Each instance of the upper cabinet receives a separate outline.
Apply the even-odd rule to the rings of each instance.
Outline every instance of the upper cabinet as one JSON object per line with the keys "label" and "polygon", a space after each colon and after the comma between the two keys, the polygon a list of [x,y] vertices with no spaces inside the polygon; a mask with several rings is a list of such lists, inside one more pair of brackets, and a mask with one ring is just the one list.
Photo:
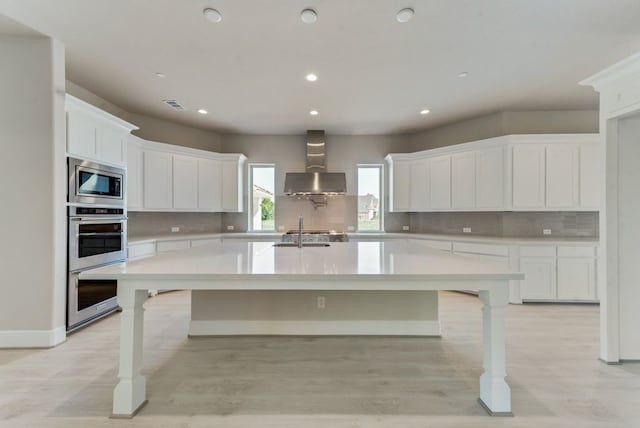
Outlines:
{"label": "upper cabinet", "polygon": [[[601,186],[603,178],[599,163],[600,145],[596,134],[543,134],[539,135],[515,135],[495,138],[409,154],[391,154],[386,157],[389,167],[391,211],[427,212],[436,211],[562,211],[599,210],[601,203]],[[401,206],[395,201],[403,201]]]}
{"label": "upper cabinet", "polygon": [[127,172],[128,176],[128,199],[127,206],[129,211],[235,212],[241,212],[243,199],[242,174],[246,157],[241,154],[222,154],[143,140],[130,135],[127,148],[128,156]]}
{"label": "upper cabinet", "polygon": [[121,166],[126,166],[127,148],[126,144],[127,136],[133,130],[139,128],[87,103],[67,94],[65,104],[67,123],[67,155],[75,157],[95,161],[106,164]]}

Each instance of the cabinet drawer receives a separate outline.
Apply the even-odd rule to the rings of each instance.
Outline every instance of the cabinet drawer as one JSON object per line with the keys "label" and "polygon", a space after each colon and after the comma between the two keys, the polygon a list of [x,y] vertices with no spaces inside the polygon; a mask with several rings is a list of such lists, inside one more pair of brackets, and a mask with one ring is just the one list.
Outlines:
{"label": "cabinet drawer", "polygon": [[556,257],[556,246],[520,246],[520,257]]}
{"label": "cabinet drawer", "polygon": [[592,258],[596,256],[595,247],[591,246],[558,246],[558,257],[588,257]]}
{"label": "cabinet drawer", "polygon": [[210,239],[204,239],[192,240],[191,243],[191,247],[197,247],[206,245],[214,243],[220,242],[220,239],[216,238],[212,238]]}
{"label": "cabinet drawer", "polygon": [[145,243],[143,244],[134,244],[128,246],[128,259],[132,259],[131,260],[145,257],[154,256],[156,253],[156,247],[155,243]]}
{"label": "cabinet drawer", "polygon": [[467,243],[453,242],[453,252],[469,253],[491,255],[497,256],[508,257],[509,252],[508,247],[504,246],[487,244],[471,243]]}
{"label": "cabinet drawer", "polygon": [[160,253],[165,253],[185,249],[191,248],[191,242],[188,240],[180,240],[178,241],[166,241],[157,243],[157,251],[160,255]]}
{"label": "cabinet drawer", "polygon": [[452,243],[449,241],[427,240],[423,240],[422,242],[426,245],[432,248],[438,249],[444,251],[450,252],[452,248]]}

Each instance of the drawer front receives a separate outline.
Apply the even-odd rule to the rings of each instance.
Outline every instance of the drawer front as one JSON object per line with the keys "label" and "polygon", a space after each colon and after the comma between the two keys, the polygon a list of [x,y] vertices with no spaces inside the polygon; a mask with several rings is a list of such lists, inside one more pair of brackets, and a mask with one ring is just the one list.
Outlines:
{"label": "drawer front", "polygon": [[157,253],[163,253],[181,250],[183,249],[187,249],[191,247],[191,242],[188,240],[182,240],[178,241],[166,241],[157,243]]}
{"label": "drawer front", "polygon": [[520,246],[520,257],[556,257],[556,246]]}
{"label": "drawer front", "polygon": [[596,248],[593,246],[566,246],[558,246],[558,257],[587,257],[592,258],[596,256]]}
{"label": "drawer front", "polygon": [[220,242],[220,239],[216,238],[212,238],[210,239],[204,239],[192,240],[191,243],[191,247],[197,247],[206,245],[214,243]]}
{"label": "drawer front", "polygon": [[452,243],[449,241],[427,240],[423,240],[422,242],[426,245],[432,248],[438,249],[444,251],[450,252],[452,248]]}
{"label": "drawer front", "polygon": [[146,243],[142,244],[128,245],[128,259],[135,259],[145,257],[154,256],[156,253],[156,247],[155,243]]}
{"label": "drawer front", "polygon": [[509,251],[507,246],[494,245],[488,244],[471,243],[467,243],[453,242],[453,251],[456,252],[464,253],[481,254],[497,256],[508,257]]}

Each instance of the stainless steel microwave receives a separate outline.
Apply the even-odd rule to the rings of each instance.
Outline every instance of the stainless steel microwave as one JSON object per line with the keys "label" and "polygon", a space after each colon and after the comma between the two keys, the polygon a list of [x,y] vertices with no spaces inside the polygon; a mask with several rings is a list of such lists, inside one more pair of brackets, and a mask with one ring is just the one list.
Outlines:
{"label": "stainless steel microwave", "polygon": [[68,202],[74,204],[85,204],[123,207],[126,203],[126,195],[125,170],[120,168],[104,165],[89,161],[69,157],[68,162],[69,182],[68,197]]}

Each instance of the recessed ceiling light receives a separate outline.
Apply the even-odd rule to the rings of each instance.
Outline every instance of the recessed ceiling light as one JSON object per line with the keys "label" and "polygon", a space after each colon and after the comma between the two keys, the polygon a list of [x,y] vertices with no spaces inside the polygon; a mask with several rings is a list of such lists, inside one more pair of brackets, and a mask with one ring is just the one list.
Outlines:
{"label": "recessed ceiling light", "polygon": [[166,77],[166,74],[160,72],[156,72],[155,74],[157,77],[162,78]]}
{"label": "recessed ceiling light", "polygon": [[404,8],[399,11],[396,15],[396,20],[401,23],[405,23],[412,19],[412,18],[414,14],[414,10],[411,8]]}
{"label": "recessed ceiling light", "polygon": [[312,110],[308,113],[313,116],[316,116],[320,113],[316,110]]}
{"label": "recessed ceiling light", "polygon": [[318,78],[316,74],[312,73],[310,73],[306,75],[306,80],[310,82],[314,82],[317,81]]}
{"label": "recessed ceiling light", "polygon": [[469,73],[465,71],[458,73],[458,77],[463,78],[468,76],[469,74]]}
{"label": "recessed ceiling light", "polygon": [[303,23],[309,24],[314,23],[317,21],[317,13],[312,9],[304,9],[301,13],[300,17]]}
{"label": "recessed ceiling light", "polygon": [[215,9],[211,8],[206,8],[203,10],[203,14],[207,20],[214,23],[218,23],[222,21],[222,16],[220,12]]}
{"label": "recessed ceiling light", "polygon": [[208,111],[204,109],[201,109],[197,110],[197,112],[203,115],[207,114],[208,112]]}
{"label": "recessed ceiling light", "polygon": [[422,115],[426,115],[430,113],[430,110],[428,109],[424,109],[420,111],[421,116]]}

